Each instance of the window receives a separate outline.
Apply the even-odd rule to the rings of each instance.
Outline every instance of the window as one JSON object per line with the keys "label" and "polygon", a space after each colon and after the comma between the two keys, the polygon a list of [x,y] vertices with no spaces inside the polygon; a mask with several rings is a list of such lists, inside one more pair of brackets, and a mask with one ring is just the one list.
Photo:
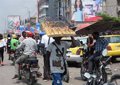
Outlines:
{"label": "window", "polygon": [[111,37],[105,37],[105,39],[107,39],[109,43],[120,43],[120,36],[113,36]]}
{"label": "window", "polygon": [[117,0],[118,5],[120,6],[120,0]]}
{"label": "window", "polygon": [[111,42],[112,43],[120,43],[120,36],[114,36],[113,37],[112,36],[110,40]]}

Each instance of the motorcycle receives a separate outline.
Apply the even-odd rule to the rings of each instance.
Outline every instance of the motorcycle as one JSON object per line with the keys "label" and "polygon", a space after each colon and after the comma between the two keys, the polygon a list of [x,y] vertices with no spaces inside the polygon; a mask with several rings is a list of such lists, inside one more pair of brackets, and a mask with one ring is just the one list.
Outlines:
{"label": "motorcycle", "polygon": [[10,57],[10,59],[13,63],[14,66],[15,62],[19,56],[20,57],[23,53],[23,49],[18,49],[14,51],[11,51],[11,53],[9,57]]}
{"label": "motorcycle", "polygon": [[87,81],[86,85],[102,85],[107,82],[107,74],[105,70],[105,68],[108,63],[108,62],[111,58],[110,56],[106,61],[102,62],[101,60],[100,62],[100,64],[99,69],[97,66],[96,68],[96,64],[94,70],[93,69],[93,74],[90,74],[86,72],[84,75],[87,79]]}
{"label": "motorcycle", "polygon": [[13,66],[15,63],[15,51],[11,51],[10,55],[9,56],[10,61],[11,59]]}
{"label": "motorcycle", "polygon": [[24,63],[20,63],[19,66],[19,79],[22,79],[26,81],[28,85],[33,85],[37,83],[37,75],[39,68],[38,63],[38,59],[35,57],[29,57]]}

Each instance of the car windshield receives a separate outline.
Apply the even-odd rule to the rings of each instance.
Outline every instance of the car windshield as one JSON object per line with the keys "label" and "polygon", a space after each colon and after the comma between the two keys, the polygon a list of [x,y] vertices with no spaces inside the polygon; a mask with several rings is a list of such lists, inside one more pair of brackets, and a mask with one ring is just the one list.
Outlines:
{"label": "car windshield", "polygon": [[107,39],[109,43],[120,43],[120,36],[113,36],[111,37],[105,37],[105,39]]}
{"label": "car windshield", "polygon": [[83,42],[83,44],[85,44],[87,43],[87,38],[82,38],[84,39],[80,39],[78,40]]}

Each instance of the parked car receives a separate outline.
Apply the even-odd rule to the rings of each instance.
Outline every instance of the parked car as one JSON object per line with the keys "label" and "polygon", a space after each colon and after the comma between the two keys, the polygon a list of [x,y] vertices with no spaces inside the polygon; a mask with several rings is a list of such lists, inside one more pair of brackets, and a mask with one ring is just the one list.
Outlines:
{"label": "parked car", "polygon": [[[75,37],[75,40],[78,40],[83,42],[84,46],[82,46],[72,47],[67,50],[67,55],[66,53],[67,59],[68,63],[69,61],[72,62],[81,63],[82,59],[82,57],[81,57],[83,54],[82,49],[85,48],[85,50],[87,46],[86,45],[88,36],[84,36],[86,37]],[[103,35],[100,37],[107,39],[109,43],[107,47],[108,52],[107,55],[108,56],[112,56],[113,58],[112,59],[113,61],[116,57],[120,57],[120,35]],[[70,37],[68,38],[63,38],[63,41],[67,41],[71,43],[71,38]]]}
{"label": "parked car", "polygon": [[[81,63],[82,61],[82,57],[81,57],[83,54],[83,49],[85,45],[86,45],[87,39],[87,37],[75,37],[75,39],[78,45],[75,47],[71,47],[68,49],[67,50],[66,57],[68,58],[66,58],[68,62],[72,62]],[[71,43],[71,38],[69,37],[65,38],[62,38],[63,41],[67,41]],[[80,45],[80,41],[82,41],[84,45],[84,46],[83,46]],[[78,43],[79,41],[79,45]]]}
{"label": "parked car", "polygon": [[108,43],[107,49],[108,51],[107,56],[112,56],[113,58],[118,57],[120,57],[120,35],[103,35],[105,36],[100,36],[108,40],[109,44]]}

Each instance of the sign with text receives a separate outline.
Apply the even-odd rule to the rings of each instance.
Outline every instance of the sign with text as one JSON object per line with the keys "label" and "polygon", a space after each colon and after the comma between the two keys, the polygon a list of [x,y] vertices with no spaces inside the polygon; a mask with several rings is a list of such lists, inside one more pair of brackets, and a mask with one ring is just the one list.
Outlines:
{"label": "sign with text", "polygon": [[97,17],[98,13],[101,13],[102,11],[102,5],[103,1],[101,0],[71,0],[71,4],[72,2],[71,7],[71,11],[72,15],[71,20],[77,22],[93,21],[97,20],[98,16]]}
{"label": "sign with text", "polygon": [[8,23],[8,27],[9,29],[13,29],[14,27],[14,29],[18,27],[20,24],[20,16],[16,15],[10,15],[7,17]]}

